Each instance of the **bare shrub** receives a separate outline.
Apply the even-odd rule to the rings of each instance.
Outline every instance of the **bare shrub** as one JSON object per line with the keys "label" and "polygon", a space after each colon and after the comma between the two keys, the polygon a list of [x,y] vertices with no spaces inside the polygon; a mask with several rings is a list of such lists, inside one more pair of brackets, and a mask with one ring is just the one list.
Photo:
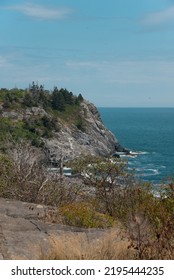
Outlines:
{"label": "bare shrub", "polygon": [[12,181],[13,175],[11,171],[13,170],[13,165],[11,161],[6,155],[2,154],[0,154],[0,196],[5,197],[7,196],[7,192],[9,181]]}
{"label": "bare shrub", "polygon": [[80,198],[83,190],[83,185],[79,184],[75,181],[66,179],[68,178],[62,178],[59,174],[56,174],[52,175],[48,175],[48,179],[43,188],[40,190],[38,198],[39,203],[45,204],[47,205],[58,206],[60,207],[67,204],[72,203]]}
{"label": "bare shrub", "polygon": [[144,195],[139,197],[133,197],[134,201],[134,206],[131,210],[128,220],[127,224],[131,242],[133,248],[137,250],[137,259],[174,259],[174,219],[173,205],[174,207],[173,193],[171,190],[170,186],[161,186],[160,191],[162,196],[158,197],[154,197],[152,193],[144,192],[142,189],[138,191]]}
{"label": "bare shrub", "polygon": [[131,213],[133,214],[129,217],[128,224],[128,230],[130,238],[130,243],[131,243],[130,247],[134,248],[136,251],[136,255],[135,255],[137,259],[144,259],[148,258],[149,255],[150,257],[150,248],[152,245],[154,240],[153,239],[153,233],[152,228],[147,218],[147,217],[144,216],[144,214],[139,212],[140,213]]}
{"label": "bare shrub", "polygon": [[0,154],[0,196],[13,198],[25,201],[44,204],[59,207],[59,211],[50,209],[45,214],[45,220],[52,222],[65,222],[70,225],[92,227],[106,227],[114,225],[114,221],[120,221],[127,230],[129,237],[129,250],[135,251],[134,258],[139,259],[174,259],[174,184],[172,180],[170,184],[162,185],[159,189],[159,197],[154,196],[154,187],[149,184],[143,184],[135,181],[133,176],[125,174],[124,165],[119,162],[113,163],[108,160],[98,159],[85,160],[85,166],[83,162],[78,166],[83,174],[82,179],[73,181],[63,178],[58,175],[53,176],[49,174],[41,163],[41,155],[36,152],[31,146],[23,142],[14,147],[9,148],[9,156]]}
{"label": "bare shrub", "polygon": [[159,260],[166,259],[174,259],[174,229],[172,221],[168,221],[161,229],[160,233],[150,224],[146,217],[144,217],[138,214],[134,216],[130,222],[129,226],[130,242],[131,243],[130,247],[134,248],[136,251],[136,259],[155,259]]}
{"label": "bare shrub", "polygon": [[50,175],[47,171],[46,167],[42,164],[43,160],[43,155],[39,153],[37,149],[33,148],[29,143],[22,141],[15,145],[11,145],[8,150],[8,155],[5,156],[3,155],[0,156],[0,168],[1,166],[0,175],[0,194],[1,196],[34,203],[40,203],[53,206],[62,205],[65,203],[70,203],[77,199],[79,193],[82,188],[74,182],[69,182],[58,174],[54,175]]}
{"label": "bare shrub", "polygon": [[4,186],[4,196],[30,202],[34,202],[36,201],[40,191],[43,187],[47,181],[47,178],[43,167],[39,163],[42,156],[32,147],[26,142],[22,141],[15,146],[11,146],[8,150],[8,160],[10,163],[10,169],[8,164],[4,164],[4,171],[3,175],[6,179],[6,186]]}

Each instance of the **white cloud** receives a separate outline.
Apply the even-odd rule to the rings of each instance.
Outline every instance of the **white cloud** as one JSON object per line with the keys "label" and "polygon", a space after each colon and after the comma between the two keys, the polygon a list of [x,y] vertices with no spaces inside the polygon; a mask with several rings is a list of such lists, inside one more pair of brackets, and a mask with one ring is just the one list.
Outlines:
{"label": "white cloud", "polygon": [[31,4],[23,4],[25,5],[20,5],[7,7],[7,9],[14,10],[22,13],[27,16],[32,17],[39,19],[46,20],[62,20],[68,17],[72,12],[72,10],[68,8],[52,8],[39,5]]}
{"label": "white cloud", "polygon": [[170,23],[173,22],[174,24],[174,6],[171,6],[171,7],[162,11],[151,13],[146,15],[142,21],[142,24],[146,26],[157,26]]}

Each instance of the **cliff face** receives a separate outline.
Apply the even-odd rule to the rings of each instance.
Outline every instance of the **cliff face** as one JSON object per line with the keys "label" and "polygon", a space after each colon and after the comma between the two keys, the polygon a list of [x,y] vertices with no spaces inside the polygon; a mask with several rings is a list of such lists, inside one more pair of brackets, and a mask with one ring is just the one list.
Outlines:
{"label": "cliff face", "polygon": [[84,100],[81,104],[80,114],[80,119],[83,120],[83,128],[79,129],[76,125],[72,125],[64,124],[61,122],[59,123],[60,131],[55,133],[54,137],[50,139],[45,139],[45,145],[49,151],[51,159],[56,159],[60,158],[60,154],[62,154],[64,158],[73,158],[81,154],[89,154],[94,155],[107,156],[112,154],[116,151],[116,146],[118,146],[118,142],[114,135],[105,127],[101,119],[98,111],[96,107],[92,104]]}
{"label": "cliff face", "polygon": [[[66,159],[72,159],[82,154],[86,154],[104,156],[108,156],[112,154],[116,151],[122,151],[124,150],[119,144],[115,137],[104,125],[97,109],[94,105],[84,99],[77,108],[75,112],[62,117],[61,114],[54,116],[54,112],[49,110],[45,111],[42,107],[21,107],[15,110],[13,109],[9,109],[1,108],[1,116],[4,132],[15,129],[17,135],[20,127],[20,134],[23,135],[29,133],[37,137],[37,142],[42,143],[42,147],[47,153],[49,160],[53,162],[60,160],[61,155]],[[43,129],[47,129],[52,136],[43,134]]]}

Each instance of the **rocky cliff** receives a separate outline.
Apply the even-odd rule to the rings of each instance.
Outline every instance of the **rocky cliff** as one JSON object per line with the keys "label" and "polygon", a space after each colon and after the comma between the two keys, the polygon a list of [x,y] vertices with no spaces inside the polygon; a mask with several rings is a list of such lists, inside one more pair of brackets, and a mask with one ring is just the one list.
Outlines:
{"label": "rocky cliff", "polygon": [[53,138],[45,140],[45,145],[49,151],[51,158],[59,158],[61,153],[65,158],[73,158],[81,154],[89,154],[94,155],[107,156],[113,154],[116,150],[119,145],[117,140],[115,137],[104,125],[97,109],[94,105],[86,101],[81,102],[80,114],[80,119],[83,120],[83,126],[80,130],[75,124],[66,124],[60,121],[59,120],[60,131],[55,133]]}
{"label": "rocky cliff", "polygon": [[14,107],[5,109],[1,104],[1,118],[2,134],[0,138],[4,141],[4,134],[8,138],[7,130],[16,137],[19,135],[29,137],[32,139],[32,144],[36,145],[38,148],[42,148],[47,153],[48,157],[51,162],[57,162],[62,155],[66,159],[71,159],[83,154],[87,154],[103,156],[108,156],[112,154],[116,151],[124,151],[113,134],[104,126],[99,113],[96,107],[88,101],[84,100],[76,107],[72,107],[74,111],[59,113],[59,112],[55,115],[53,110],[46,110],[41,106],[33,107],[18,106],[14,111]]}

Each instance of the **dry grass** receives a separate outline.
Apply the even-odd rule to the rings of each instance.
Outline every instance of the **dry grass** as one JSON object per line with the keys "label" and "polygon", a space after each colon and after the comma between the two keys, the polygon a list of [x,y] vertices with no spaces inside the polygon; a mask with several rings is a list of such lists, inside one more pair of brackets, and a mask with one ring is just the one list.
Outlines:
{"label": "dry grass", "polygon": [[152,231],[148,224],[147,220],[141,219],[138,215],[132,223],[134,223],[128,231],[124,230],[120,223],[117,227],[109,230],[99,231],[97,229],[91,232],[85,233],[65,232],[57,236],[55,235],[50,237],[51,248],[51,253],[41,255],[40,259],[55,260],[131,260],[141,260],[145,259],[150,260],[174,260],[173,228],[169,227],[163,230],[163,234],[157,238],[154,231]]}
{"label": "dry grass", "polygon": [[58,260],[112,260],[129,259],[134,258],[134,249],[128,249],[129,245],[130,245],[128,239],[124,235],[124,234],[121,230],[113,229],[107,231],[100,236],[99,237],[87,235],[86,233],[64,233],[59,236],[52,236],[51,239],[52,249],[53,247],[52,253],[48,255],[43,255],[42,253],[41,259]]}

